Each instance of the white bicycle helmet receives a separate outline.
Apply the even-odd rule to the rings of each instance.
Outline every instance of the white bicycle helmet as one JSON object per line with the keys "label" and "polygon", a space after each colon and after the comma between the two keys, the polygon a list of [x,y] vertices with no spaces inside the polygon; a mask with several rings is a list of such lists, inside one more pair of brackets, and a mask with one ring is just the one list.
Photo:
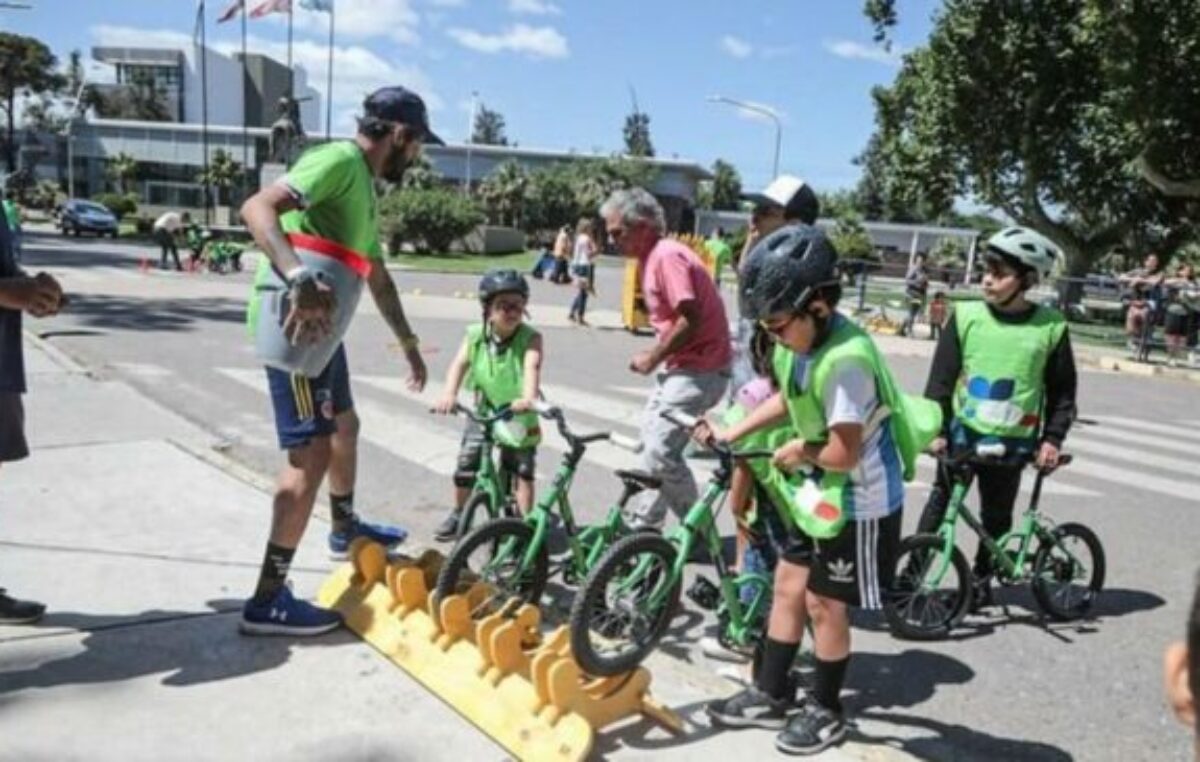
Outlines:
{"label": "white bicycle helmet", "polygon": [[1036,272],[1040,280],[1045,280],[1051,272],[1056,259],[1060,256],[1058,247],[1040,233],[1025,227],[1013,226],[1001,230],[989,238],[986,243],[986,250],[1000,254],[1015,260],[1020,264]]}

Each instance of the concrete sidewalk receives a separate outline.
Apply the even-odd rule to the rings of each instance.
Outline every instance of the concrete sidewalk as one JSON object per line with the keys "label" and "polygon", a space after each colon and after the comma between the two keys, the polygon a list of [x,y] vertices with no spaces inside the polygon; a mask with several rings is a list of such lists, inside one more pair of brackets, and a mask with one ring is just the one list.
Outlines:
{"label": "concrete sidewalk", "polygon": [[[26,343],[31,392],[26,399],[32,458],[0,469],[0,582],[15,595],[46,601],[50,612],[37,626],[0,628],[0,757],[11,759],[280,759],[499,760],[508,754],[348,631],[310,640],[246,639],[235,630],[241,601],[254,584],[266,534],[269,505],[265,475],[246,473],[213,450],[213,436],[120,383],[98,380],[45,343],[31,339]],[[693,722],[687,736],[676,739],[641,721],[603,735],[597,743],[598,759],[675,759],[773,755],[773,733],[715,733],[702,717],[704,701],[734,691],[732,686],[701,667],[659,653],[652,661],[655,694]],[[292,576],[298,595],[311,596],[333,567],[324,555],[324,523],[314,524],[296,558]],[[827,760],[900,758],[890,747],[851,744],[818,757]]]}

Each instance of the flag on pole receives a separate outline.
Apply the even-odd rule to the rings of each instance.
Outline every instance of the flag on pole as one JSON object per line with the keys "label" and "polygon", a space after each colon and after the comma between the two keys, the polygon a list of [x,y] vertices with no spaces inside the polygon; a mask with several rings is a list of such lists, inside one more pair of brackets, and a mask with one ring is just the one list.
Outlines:
{"label": "flag on pole", "polygon": [[193,42],[194,46],[199,46],[204,22],[205,0],[198,0],[196,13],[196,17],[193,35]]}
{"label": "flag on pole", "polygon": [[224,10],[223,10],[217,19],[216,23],[221,24],[230,20],[244,10],[245,4],[245,0],[235,0]]}
{"label": "flag on pole", "polygon": [[266,0],[252,9],[249,14],[250,18],[258,19],[273,13],[291,13],[291,0]]}
{"label": "flag on pole", "polygon": [[306,10],[329,13],[333,13],[333,0],[299,0],[300,6]]}

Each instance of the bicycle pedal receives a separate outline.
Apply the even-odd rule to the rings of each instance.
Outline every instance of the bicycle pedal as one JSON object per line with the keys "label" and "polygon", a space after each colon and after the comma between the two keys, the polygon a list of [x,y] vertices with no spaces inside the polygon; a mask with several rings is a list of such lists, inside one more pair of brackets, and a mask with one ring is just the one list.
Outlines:
{"label": "bicycle pedal", "polygon": [[719,588],[712,582],[703,576],[698,576],[686,592],[687,597],[702,609],[713,611],[718,607],[720,596]]}

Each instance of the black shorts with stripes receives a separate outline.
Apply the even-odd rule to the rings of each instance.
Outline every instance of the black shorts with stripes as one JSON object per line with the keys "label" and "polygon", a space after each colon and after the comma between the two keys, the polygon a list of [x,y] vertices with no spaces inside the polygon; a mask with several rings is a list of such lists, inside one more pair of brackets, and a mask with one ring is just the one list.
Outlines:
{"label": "black shorts with stripes", "polygon": [[839,534],[829,540],[815,540],[793,528],[789,533],[789,542],[782,556],[785,561],[810,568],[808,590],[821,596],[866,609],[882,608],[883,594],[891,585],[900,544],[902,512],[898,510],[883,518],[848,521]]}

